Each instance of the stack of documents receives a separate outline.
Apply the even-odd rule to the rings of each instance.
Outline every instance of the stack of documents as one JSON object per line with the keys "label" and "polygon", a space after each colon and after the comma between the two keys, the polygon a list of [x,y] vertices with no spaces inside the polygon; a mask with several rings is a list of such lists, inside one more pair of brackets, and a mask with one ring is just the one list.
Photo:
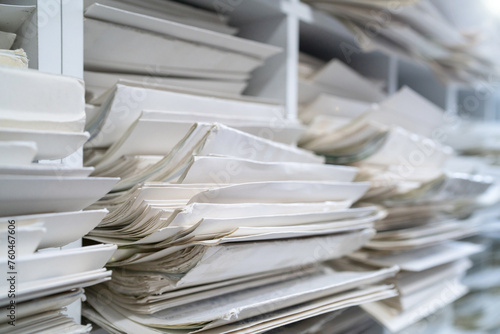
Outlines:
{"label": "stack of documents", "polygon": [[311,125],[300,140],[302,146],[327,156],[327,160],[338,163],[351,164],[359,168],[356,180],[370,182],[370,188],[363,197],[361,201],[386,208],[386,217],[373,223],[377,234],[359,250],[348,256],[351,260],[344,263],[342,268],[349,270],[370,270],[398,265],[402,270],[396,281],[400,296],[390,300],[362,305],[366,310],[391,331],[399,331],[463,296],[468,290],[460,281],[471,264],[467,257],[483,249],[473,244],[455,241],[481,232],[481,218],[472,215],[478,208],[498,202],[498,191],[491,190],[494,178],[444,170],[445,164],[453,153],[451,149],[433,140],[444,120],[444,112],[411,90],[405,87],[389,98],[375,105],[370,105],[357,100],[338,97],[331,95],[321,97],[301,110],[300,118]]}
{"label": "stack of documents", "polygon": [[[404,86],[400,91],[377,104],[370,104],[357,99],[353,99],[336,96],[329,94],[322,94],[312,101],[301,108],[299,116],[304,123],[308,124],[308,128],[302,136],[299,142],[301,146],[326,156],[328,161],[335,163],[353,163],[362,160],[366,163],[385,165],[406,165],[423,155],[416,168],[407,168],[410,174],[419,170],[441,166],[444,160],[452,154],[451,149],[432,140],[443,121],[443,111],[409,88]],[[425,118],[421,115],[425,110]],[[414,150],[420,151],[414,154]]]}
{"label": "stack of documents", "polygon": [[[496,54],[491,52],[485,54],[478,46],[477,40],[481,40],[483,36],[475,36],[461,32],[437,9],[431,1],[408,0],[399,2],[396,10],[392,1],[330,0],[306,0],[313,6],[330,14],[339,20],[355,36],[360,49],[367,52],[376,50],[405,58],[409,58],[427,64],[442,81],[473,83],[488,80],[492,75],[498,77]],[[367,22],[371,23],[367,29]]]}
{"label": "stack of documents", "polygon": [[300,334],[379,334],[384,334],[384,329],[373,320],[368,314],[358,307],[353,307],[351,308],[345,309],[325,314],[304,320],[266,332],[266,334],[283,334],[287,333]]}
{"label": "stack of documents", "polygon": [[453,148],[458,152],[465,155],[482,156],[489,156],[498,157],[500,154],[500,125],[496,122],[492,122],[472,121],[460,118],[457,124],[447,127],[446,132],[445,143]]}
{"label": "stack of documents", "polygon": [[[377,270],[367,273],[340,272],[319,263],[349,254],[365,245],[373,235],[373,222],[385,217],[385,212],[376,206],[352,206],[369,188],[369,183],[353,182],[357,168],[323,165],[323,159],[305,150],[250,134],[250,126],[230,116],[247,114],[269,120],[280,115],[282,107],[236,99],[226,99],[151,89],[140,107],[129,110],[130,120],[112,105],[101,118],[100,132],[90,141],[85,160],[88,165],[96,165],[93,175],[121,177],[112,192],[90,207],[95,210],[106,208],[111,212],[85,237],[91,241],[118,244],[118,250],[106,266],[114,269],[112,281],[91,290],[84,315],[110,332],[144,332],[182,330],[186,332],[202,330],[208,333],[260,332],[313,316],[375,300],[393,297],[397,293],[384,280],[395,275],[397,268]],[[159,111],[153,112],[144,111],[149,103],[157,103],[165,95],[171,97],[170,102],[179,106],[178,112]],[[209,121],[213,111],[225,112],[228,120],[246,132]],[[196,122],[184,101],[205,101],[197,107],[199,116],[208,122]],[[98,296],[104,293],[112,298],[110,305],[101,305]],[[119,85],[110,99],[117,101],[118,91],[136,87]]]}
{"label": "stack of documents", "polygon": [[467,257],[482,251],[482,247],[468,242],[448,241],[433,246],[411,249],[389,253],[381,251],[365,250],[352,254],[352,263],[347,263],[346,268],[356,267],[371,270],[397,265],[401,271],[396,280],[399,296],[389,300],[362,305],[361,307],[392,332],[398,332],[410,326],[420,320],[434,313],[465,295],[468,291],[467,287],[460,282],[471,265],[470,261]]}
{"label": "stack of documents", "polygon": [[29,20],[36,7],[32,5],[18,5],[0,4],[0,65],[12,67],[24,68],[28,68],[28,58],[23,49],[18,49],[21,42],[24,36],[18,36],[22,29],[26,27],[25,22]]}
{"label": "stack of documents", "polygon": [[175,86],[231,95],[239,95],[244,89],[252,71],[263,64],[266,59],[280,52],[280,48],[229,35],[237,31],[224,24],[226,17],[172,1],[145,1],[87,0],[85,4],[85,80],[87,84],[87,101],[95,105],[95,99],[122,80],[131,80],[139,84],[150,84]]}
{"label": "stack of documents", "polygon": [[81,148],[88,136],[83,130],[85,120],[83,83],[75,79],[46,74],[31,70],[2,67],[0,71],[5,79],[0,94],[0,121],[2,125],[0,132],[0,223],[0,266],[7,278],[0,282],[1,331],[12,333],[88,333],[91,327],[77,325],[73,320],[62,313],[65,307],[83,298],[82,288],[109,280],[112,273],[103,267],[117,249],[116,245],[99,245],[66,249],[58,249],[78,240],[98,225],[108,212],[104,209],[100,210],[81,211],[108,193],[117,182],[117,178],[88,177],[94,168],[73,168],[50,160],[43,163],[32,163],[36,159],[60,159]]}
{"label": "stack of documents", "polygon": [[[152,85],[138,85],[133,82],[123,81],[103,96],[101,106],[92,110],[92,115],[87,114],[88,118],[86,128],[92,136],[86,146],[91,152],[86,155],[88,163],[97,167],[100,160],[138,154],[149,155],[165,155],[187,134],[194,122],[219,122],[250,134],[286,144],[295,144],[305,128],[297,121],[284,119],[284,106],[251,98],[233,97],[203,93],[199,91]],[[131,96],[137,99],[130,100]]]}
{"label": "stack of documents", "polygon": [[[394,275],[397,269],[373,271],[369,273],[337,272],[326,266],[305,268],[299,271],[269,274],[265,277],[244,277],[237,281],[227,281],[216,284],[209,284],[162,293],[161,295],[127,295],[114,292],[112,287],[100,286],[90,289],[88,300],[88,304],[83,311],[84,315],[104,328],[111,333],[196,333],[259,333],[310,317],[352,306],[375,299],[388,298],[397,294],[387,284],[367,285],[379,282]],[[100,298],[104,294],[109,297],[110,304],[103,303]]]}
{"label": "stack of documents", "polygon": [[[85,119],[84,85],[82,81],[72,78],[38,72],[34,70],[0,67],[0,75],[5,79],[0,82],[0,141],[34,142],[37,148],[34,160],[59,159],[66,157],[82,147],[89,137],[88,133],[84,133]],[[3,149],[9,149],[6,145]]]}
{"label": "stack of documents", "polygon": [[377,82],[373,80],[365,78],[338,59],[333,59],[326,64],[320,63],[320,61],[305,54],[301,54],[299,61],[299,105],[302,107],[314,103],[320,96],[324,96],[334,95],[340,97],[357,100],[366,104],[382,101],[387,97],[383,90],[383,83]]}
{"label": "stack of documents", "polygon": [[[487,249],[473,258],[474,265],[469,271],[463,282],[470,289],[470,293],[464,298],[459,301],[455,307],[455,322],[459,328],[468,329],[470,328],[477,331],[485,331],[498,328],[500,324],[496,311],[498,304],[498,290],[500,286],[500,263],[498,259],[498,254],[500,235],[500,168],[496,162],[496,156],[494,148],[490,146],[491,150],[486,151],[484,145],[478,145],[475,151],[479,156],[459,156],[449,160],[446,165],[447,170],[457,172],[488,175],[495,179],[495,184],[485,197],[480,198],[484,207],[474,213],[473,217],[481,222],[481,233],[471,240],[481,242]],[[477,127],[483,129],[486,136],[493,135],[494,126],[489,127],[485,124]],[[479,131],[472,131],[468,133],[475,133],[479,139]],[[471,314],[474,314],[473,321],[471,321]]]}

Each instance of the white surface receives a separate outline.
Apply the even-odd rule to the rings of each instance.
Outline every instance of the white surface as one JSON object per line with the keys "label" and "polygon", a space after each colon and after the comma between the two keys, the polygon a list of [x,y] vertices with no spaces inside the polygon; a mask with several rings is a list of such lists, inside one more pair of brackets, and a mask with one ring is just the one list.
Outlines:
{"label": "white surface", "polygon": [[382,90],[379,89],[371,82],[359,74],[348,66],[337,59],[333,59],[326,65],[311,77],[308,79],[313,83],[352,93],[360,100],[371,102],[378,102],[382,100],[386,97]]}
{"label": "white surface", "polygon": [[85,10],[85,16],[91,18],[114,23],[145,30],[169,36],[199,44],[203,44],[218,48],[249,55],[256,58],[263,59],[270,57],[280,52],[280,48],[274,46],[245,39],[198,28],[170,21],[139,14],[130,11],[117,9],[112,7],[117,3],[113,1],[110,6],[102,5],[98,3],[92,5]]}
{"label": "white surface", "polygon": [[[92,146],[99,147],[108,147],[122,136],[133,122],[138,118],[143,110],[163,110],[167,107],[167,111],[190,112],[222,113],[226,115],[244,115],[249,114],[258,117],[265,117],[271,120],[283,115],[283,106],[241,99],[207,96],[200,94],[172,90],[136,87],[130,84],[118,84],[115,91],[106,107],[105,113],[100,116],[95,125],[96,129],[89,128],[93,135],[95,130],[96,136],[88,143]],[[138,97],[133,101],[129,101],[132,96]],[[101,129],[107,129],[104,133]]]}
{"label": "white surface", "polygon": [[[22,283],[28,284],[40,280],[54,278],[97,270],[103,267],[116,249],[116,245],[98,245],[66,250],[54,250],[18,257],[16,260],[17,271]],[[6,258],[0,262],[5,273],[9,272]],[[5,279],[2,283],[3,288],[7,286]]]}
{"label": "white surface", "polygon": [[[16,302],[20,303],[26,301],[55,294],[77,288],[85,287],[101,283],[110,280],[111,275],[111,271],[106,271],[104,268],[102,269],[70,275],[34,281],[29,283],[19,284],[16,295]],[[6,294],[0,296],[0,306],[7,306],[10,300],[8,299]],[[57,260],[53,262],[58,262]]]}
{"label": "white surface", "polygon": [[0,29],[0,49],[10,49],[16,37],[16,34],[2,31]]}
{"label": "white surface", "polygon": [[11,166],[0,164],[0,175],[43,176],[70,177],[85,177],[89,176],[94,169],[92,167],[80,168],[76,168],[66,167],[63,165],[41,164],[15,165]]}
{"label": "white surface", "polygon": [[245,75],[262,64],[263,60],[242,54],[215,48],[197,43],[182,40],[166,35],[161,35],[147,31],[97,20],[86,18],[84,24],[85,34],[84,55],[85,67],[91,70],[95,69],[143,74],[152,74],[167,75],[173,72],[190,74],[195,77],[214,78],[224,78],[225,74]]}
{"label": "white surface", "polygon": [[0,122],[3,127],[23,128],[29,130],[82,132],[85,121],[84,85],[82,81],[73,78],[49,74],[33,70],[23,70],[0,67],[0,75],[5,79],[0,82]]}
{"label": "white surface", "polygon": [[339,97],[334,95],[326,94],[321,94],[303,109],[300,113],[300,117],[303,121],[308,122],[312,121],[315,116],[324,115],[344,117],[353,119],[361,115],[369,110],[372,104],[362,101]]}
{"label": "white surface", "polygon": [[410,88],[405,86],[388,99],[380,103],[379,108],[374,109],[367,118],[389,125],[397,125],[417,134],[431,138],[437,128],[445,123],[445,111],[433,104]]}
{"label": "white surface", "polygon": [[35,142],[37,146],[37,152],[35,156],[35,160],[48,159],[60,159],[66,157],[81,148],[88,139],[89,135],[87,132],[83,133],[57,132],[41,131],[20,129],[0,128],[0,141],[26,141]]}
{"label": "white surface", "polygon": [[0,218],[0,227],[6,225],[8,220],[16,220],[16,226],[21,226],[33,224],[37,222],[41,222],[46,231],[42,236],[40,243],[37,248],[62,247],[81,238],[90,231],[97,226],[108,212],[106,209],[101,210],[95,210],[57,213],[37,214],[33,215],[9,217],[8,219]]}
{"label": "white surface", "polygon": [[165,1],[151,0],[127,0],[123,1],[107,0],[85,0],[85,7],[91,7],[96,2],[100,4],[113,7],[143,15],[165,20],[171,20],[183,24],[230,35],[236,33],[237,29],[227,25],[227,17],[221,13],[215,13],[211,11],[206,11],[189,5],[169,0]]}
{"label": "white surface", "polygon": [[51,212],[58,212],[80,210],[90,205],[106,194],[118,180],[117,178],[97,178],[59,177],[11,176],[0,176],[0,185],[3,190],[0,196],[0,211],[3,216],[7,216]]}
{"label": "white surface", "polygon": [[412,250],[379,257],[369,257],[362,253],[356,253],[351,256],[362,261],[376,265],[387,266],[399,266],[402,270],[419,272],[425,270],[461,259],[480,252],[485,249],[481,246],[470,243],[450,241],[439,245],[417,250]]}
{"label": "white surface", "polygon": [[[77,300],[80,300],[84,298],[84,294],[82,288],[74,291],[70,291],[34,300],[20,304],[16,310],[16,315],[22,318],[39,313],[41,309],[47,311],[52,310],[56,310],[61,308],[67,306]],[[9,311],[5,308],[1,308],[0,311],[0,317],[6,317]]]}
{"label": "white surface", "polygon": [[[42,223],[35,223],[28,225],[18,225],[16,221],[15,225],[15,229],[9,229],[7,223],[0,225],[0,247],[5,250],[9,250],[8,246],[11,245],[15,245],[16,257],[20,256],[20,257],[33,254],[38,247],[46,231]],[[9,255],[7,251],[0,255],[0,261],[7,261]],[[15,234],[12,234],[8,231],[15,231]],[[13,244],[9,242],[14,240]]]}
{"label": "white surface", "polygon": [[274,182],[259,182],[234,185],[215,189],[202,192],[192,198],[189,203],[277,203],[286,203],[340,201],[344,200],[355,201],[359,199],[366,191],[369,187],[369,183],[316,182],[300,181],[278,181]]}
{"label": "white surface", "polygon": [[37,146],[35,142],[29,141],[2,141],[0,144],[0,166],[22,166],[29,165],[34,159],[36,155],[37,151]]}
{"label": "white surface", "polygon": [[184,79],[172,77],[149,76],[120,73],[112,73],[85,71],[84,75],[87,98],[91,98],[90,102],[112,88],[120,79],[124,79],[128,81],[134,81],[138,83],[183,87],[207,91],[207,93],[211,92],[228,93],[226,94],[240,95],[246,86],[246,82],[216,80],[202,79],[204,80],[188,79]]}
{"label": "white surface", "polygon": [[15,33],[23,23],[31,14],[35,10],[36,6],[12,5],[4,4],[0,4],[0,30]]}
{"label": "white surface", "polygon": [[320,164],[290,163],[285,162],[281,163],[265,163],[242,159],[237,159],[226,157],[197,156],[180,179],[179,183],[211,183],[216,175],[221,171],[229,171],[227,179],[219,181],[227,184],[270,181],[330,181],[349,182],[353,180],[357,172],[354,168],[339,166],[331,166]]}

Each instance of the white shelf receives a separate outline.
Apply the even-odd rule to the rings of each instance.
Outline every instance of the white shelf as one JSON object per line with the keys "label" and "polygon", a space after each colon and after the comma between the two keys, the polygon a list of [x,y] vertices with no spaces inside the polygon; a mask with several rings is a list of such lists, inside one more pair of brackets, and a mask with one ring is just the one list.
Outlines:
{"label": "white shelf", "polygon": [[[0,0],[1,4],[24,5],[36,6],[35,10],[19,29],[17,38],[14,44],[14,48],[23,48],[28,55],[30,68],[37,69],[44,72],[65,75],[83,79],[83,1],[77,0]],[[61,161],[51,161],[45,163],[62,163],[67,166],[76,167],[82,167],[82,149]],[[80,324],[81,312],[81,302],[76,302],[67,307],[67,314]],[[73,248],[81,246],[81,241],[77,241],[63,248]]]}

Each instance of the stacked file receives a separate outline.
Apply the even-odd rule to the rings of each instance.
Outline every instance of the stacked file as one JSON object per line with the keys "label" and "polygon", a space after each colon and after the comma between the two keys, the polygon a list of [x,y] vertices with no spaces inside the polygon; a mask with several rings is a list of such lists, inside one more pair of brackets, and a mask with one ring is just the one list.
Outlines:
{"label": "stacked file", "polygon": [[[121,82],[102,97],[101,107],[94,109],[93,114],[87,122],[86,128],[92,135],[86,146],[89,150],[86,159],[89,165],[95,165],[98,170],[124,156],[143,155],[166,155],[190,130],[194,122],[220,122],[250,134],[286,144],[295,144],[305,128],[297,121],[285,119],[283,106],[250,98],[230,97],[219,95],[209,95],[197,91],[136,84],[132,82]],[[139,97],[132,101],[130,97]]]}
{"label": "stacked file", "polygon": [[[347,255],[363,246],[373,235],[373,222],[384,217],[385,212],[374,206],[352,207],[365,193],[370,184],[353,182],[357,168],[324,165],[321,157],[295,147],[250,134],[252,120],[280,120],[283,107],[239,99],[218,98],[167,90],[149,89],[145,99],[123,114],[110,102],[107,110],[96,116],[97,131],[86,152],[86,164],[96,166],[93,175],[121,177],[112,192],[90,207],[96,210],[106,207],[110,212],[86,238],[96,242],[115,243],[118,249],[106,266],[114,269],[112,281],[91,289],[84,315],[110,332],[189,332],[202,330],[207,333],[260,332],[313,316],[371,301],[395,296],[395,292],[385,280],[394,276],[398,269],[392,268],[360,273],[337,271],[321,262]],[[109,98],[116,102],[118,94],[144,88],[118,85]],[[165,96],[170,109],[151,112],[146,111],[150,103],[160,103]],[[213,122],[217,118],[244,131]],[[254,124],[255,129],[267,130],[264,122]],[[98,298],[105,293],[109,303],[103,304]],[[251,122],[243,122],[245,115]],[[206,122],[195,122],[197,117]]]}
{"label": "stacked file", "polygon": [[[500,284],[500,268],[498,259],[500,234],[500,204],[500,168],[495,162],[495,151],[491,145],[487,151],[483,145],[477,145],[476,156],[457,156],[447,162],[446,169],[456,172],[487,175],[495,178],[495,183],[491,190],[482,199],[482,208],[474,213],[473,217],[481,222],[481,233],[477,236],[473,237],[471,241],[478,242],[486,246],[486,250],[473,258],[473,265],[463,283],[470,289],[470,293],[458,302],[455,308],[455,322],[460,329],[467,330],[486,331],[499,328],[500,323],[495,310],[498,303],[498,288]],[[487,127],[480,126],[488,136],[494,132],[489,132]],[[475,315],[471,322],[471,314]],[[486,151],[490,154],[485,156]]]}
{"label": "stacked file", "polygon": [[313,103],[302,109],[300,117],[311,125],[301,140],[301,145],[327,156],[327,160],[338,163],[351,163],[359,168],[358,181],[369,181],[371,185],[361,200],[383,206],[386,210],[386,217],[375,222],[376,235],[359,250],[349,256],[350,260],[343,264],[346,270],[352,270],[360,266],[366,270],[394,266],[399,266],[402,270],[396,281],[400,296],[391,300],[363,305],[365,309],[391,331],[398,331],[427,316],[464,295],[467,289],[460,281],[471,264],[467,257],[481,251],[481,247],[465,242],[454,241],[477,234],[480,230],[481,221],[476,217],[469,218],[478,208],[493,201],[489,191],[493,182],[491,177],[444,171],[444,165],[452,153],[450,149],[432,140],[442,123],[444,112],[408,88],[404,88],[397,93],[376,105],[370,105],[357,100],[331,96],[323,98],[323,103]]}
{"label": "stacked file", "polygon": [[311,318],[272,330],[265,333],[268,334],[283,334],[287,333],[302,334],[382,334],[384,333],[384,329],[373,320],[368,314],[358,307],[353,307],[344,310],[340,310]]}
{"label": "stacked file", "polygon": [[18,37],[18,35],[21,31],[25,22],[29,20],[36,7],[31,5],[18,5],[0,4],[0,65],[12,67],[24,68],[28,68],[28,58],[23,49],[19,49],[20,42],[24,37]]}
{"label": "stacked file", "polygon": [[244,89],[252,71],[263,64],[266,59],[280,52],[280,48],[232,36],[236,30],[223,23],[228,20],[223,16],[172,1],[142,1],[90,0],[85,2],[85,80],[87,84],[87,96],[89,103],[95,104],[96,98],[121,80],[131,80],[140,84],[150,84],[174,86],[195,89],[211,93],[215,92],[230,95],[239,95]]}
{"label": "stacked file", "polygon": [[319,104],[319,97],[328,97],[332,95],[350,99],[358,100],[364,103],[370,103],[379,102],[385,99],[386,95],[383,90],[385,83],[365,78],[338,59],[333,59],[326,64],[306,54],[301,53],[299,60],[299,105],[303,107],[314,103]]}
{"label": "stacked file", "polygon": [[[338,19],[347,29],[351,31],[361,49],[366,52],[377,50],[404,58],[409,58],[427,64],[435,73],[441,81],[452,82],[477,83],[492,77],[498,77],[496,54],[490,51],[488,52],[475,41],[485,37],[478,34],[474,36],[461,31],[451,24],[447,17],[430,1],[407,0],[399,2],[397,8],[390,0],[373,2],[354,0],[350,1],[340,0],[307,0],[306,2],[321,10],[325,11]],[[366,27],[366,22],[370,22],[370,28]]]}
{"label": "stacked file", "polygon": [[0,75],[5,79],[0,82],[0,96],[2,112],[0,116],[0,140],[4,142],[9,141],[33,142],[36,146],[36,151],[30,159],[26,156],[30,151],[27,147],[17,151],[12,145],[20,145],[15,143],[4,143],[2,150],[12,149],[20,154],[14,153],[13,157],[26,160],[60,159],[68,156],[82,147],[89,137],[88,133],[84,132],[85,120],[83,82],[71,78],[42,73],[34,70],[0,67]]}
{"label": "stacked file", "polygon": [[91,327],[78,325],[63,313],[65,307],[83,298],[82,288],[109,280],[112,273],[103,267],[116,250],[116,245],[98,245],[80,248],[56,249],[80,239],[97,225],[108,211],[104,210],[80,211],[102,197],[117,183],[118,179],[89,177],[93,168],[73,168],[51,161],[41,164],[32,162],[38,159],[60,159],[80,148],[89,135],[82,132],[85,120],[83,83],[75,79],[40,73],[33,70],[0,68],[3,76],[0,103],[0,118],[2,125],[0,132],[0,231],[0,266],[7,277],[1,284],[0,304],[2,311],[1,332],[18,333],[88,333]]}
{"label": "stacked file", "polygon": [[467,155],[489,157],[487,156],[498,157],[500,154],[500,137],[499,139],[500,128],[497,122],[490,122],[472,121],[460,118],[458,124],[454,124],[446,129],[446,136],[445,143],[453,148],[461,154]]}

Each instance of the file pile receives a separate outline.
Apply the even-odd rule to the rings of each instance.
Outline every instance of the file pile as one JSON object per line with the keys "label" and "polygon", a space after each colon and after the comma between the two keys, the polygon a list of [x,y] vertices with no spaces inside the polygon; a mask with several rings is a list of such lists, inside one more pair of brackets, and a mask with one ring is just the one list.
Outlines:
{"label": "file pile", "polygon": [[31,5],[18,5],[0,4],[0,65],[21,68],[28,68],[28,58],[24,50],[18,47],[24,38],[23,32],[26,28],[26,22],[29,22],[36,7]]}
{"label": "file pile", "polygon": [[[464,281],[465,285],[470,289],[470,293],[458,302],[455,306],[455,322],[458,328],[465,330],[487,331],[496,329],[500,324],[495,310],[498,303],[498,288],[500,284],[500,268],[498,258],[498,253],[500,234],[499,213],[500,192],[499,188],[500,174],[500,169],[496,163],[496,156],[493,141],[475,142],[472,135],[472,145],[477,145],[475,151],[478,156],[457,156],[447,162],[446,168],[456,172],[487,175],[495,178],[495,184],[486,196],[482,198],[482,208],[474,213],[473,217],[481,222],[480,234],[470,240],[485,245],[485,251],[473,257],[473,265]],[[455,130],[463,129],[465,133],[476,133],[481,127],[487,135],[493,135],[494,126],[486,126],[478,124],[470,130],[468,124]],[[466,132],[468,127],[471,132]],[[473,150],[468,152],[472,154]]]}
{"label": "file pile", "polygon": [[352,334],[380,334],[384,333],[384,329],[373,320],[368,314],[358,307],[353,307],[348,309],[333,312],[311,318],[285,326],[266,332],[266,334],[298,333],[305,334],[343,334],[347,333]]}
{"label": "file pile", "polygon": [[361,306],[391,331],[400,331],[464,295],[468,290],[460,281],[472,263],[466,258],[481,251],[482,247],[458,240],[477,234],[481,229],[481,219],[470,215],[486,203],[491,203],[490,189],[494,179],[487,176],[444,171],[445,163],[453,154],[452,150],[430,138],[436,138],[444,118],[444,112],[408,88],[403,88],[397,93],[376,105],[332,95],[322,96],[302,108],[300,118],[311,125],[300,140],[302,146],[325,155],[331,163],[352,164],[360,169],[356,181],[369,181],[371,185],[361,201],[385,207],[386,217],[373,223],[377,233],[362,249],[350,255],[343,265],[346,270],[353,270],[357,267],[372,271],[376,268],[398,266],[402,270],[395,283],[401,296],[397,298]]}
{"label": "file pile", "polygon": [[87,86],[87,99],[89,103],[96,104],[95,99],[122,80],[133,81],[140,84],[148,84],[189,88],[208,93],[222,93],[228,95],[240,95],[245,88],[251,71],[262,65],[266,59],[280,52],[280,48],[233,36],[237,30],[226,25],[227,17],[172,1],[142,1],[90,0],[85,2],[85,79]]}
{"label": "file pile", "polygon": [[361,104],[379,102],[386,99],[386,94],[383,90],[385,83],[370,79],[365,78],[338,59],[333,59],[327,63],[319,60],[304,53],[300,53],[299,58],[299,106],[304,107],[312,103],[321,104],[318,100],[321,97],[327,98],[331,96],[340,97],[350,99],[359,100]]}
{"label": "file pile", "polygon": [[[467,34],[454,26],[445,14],[450,14],[441,11],[433,2],[415,0],[401,1],[395,4],[391,1],[378,1],[374,2],[357,0],[330,0],[326,1],[308,0],[306,2],[338,19],[355,37],[359,47],[364,53],[376,50],[403,58],[415,60],[429,66],[440,80],[444,82],[478,83],[483,80],[490,81],[492,76],[498,77],[496,54],[477,41],[489,37],[478,34]],[[448,12],[453,8],[449,7]]]}
{"label": "file pile", "polygon": [[[109,280],[112,274],[103,267],[116,250],[116,245],[99,245],[84,247],[57,249],[80,239],[97,225],[108,212],[105,208],[101,210],[81,211],[107,193],[118,182],[116,178],[88,177],[93,168],[70,167],[55,160],[69,155],[80,148],[88,137],[83,131],[85,120],[83,83],[75,79],[41,73],[33,70],[2,67],[0,71],[3,78],[0,91],[0,158],[0,249],[0,266],[7,279],[2,279],[0,301],[1,310],[0,333],[88,333],[92,328],[76,324],[73,319],[64,314],[65,307],[84,298],[82,288]],[[36,164],[32,161],[47,159]]]}
{"label": "file pile", "polygon": [[[376,206],[352,206],[369,188],[369,183],[353,182],[357,168],[324,165],[321,157],[287,144],[294,141],[280,139],[282,143],[251,134],[244,122],[259,117],[261,129],[266,130],[265,124],[283,121],[281,106],[241,99],[216,97],[207,99],[199,94],[149,88],[144,100],[121,117],[113,102],[96,117],[95,135],[87,144],[85,164],[95,164],[93,175],[122,178],[111,192],[90,208],[97,210],[105,207],[111,212],[85,237],[91,241],[118,244],[118,250],[106,266],[114,270],[112,280],[91,290],[84,313],[86,317],[112,333],[127,332],[162,332],[169,333],[202,331],[208,333],[261,332],[316,315],[397,295],[388,280],[397,273],[396,267],[359,273],[336,270],[322,262],[344,256],[362,247],[373,235],[373,222],[384,217],[385,213]],[[212,121],[225,119],[240,130]],[[151,103],[164,108],[151,112],[145,110]],[[149,119],[155,120],[134,135],[140,125]],[[121,89],[118,84],[110,99],[115,100]],[[199,113],[205,122],[196,122],[192,113]],[[270,127],[278,134],[288,128]]]}

